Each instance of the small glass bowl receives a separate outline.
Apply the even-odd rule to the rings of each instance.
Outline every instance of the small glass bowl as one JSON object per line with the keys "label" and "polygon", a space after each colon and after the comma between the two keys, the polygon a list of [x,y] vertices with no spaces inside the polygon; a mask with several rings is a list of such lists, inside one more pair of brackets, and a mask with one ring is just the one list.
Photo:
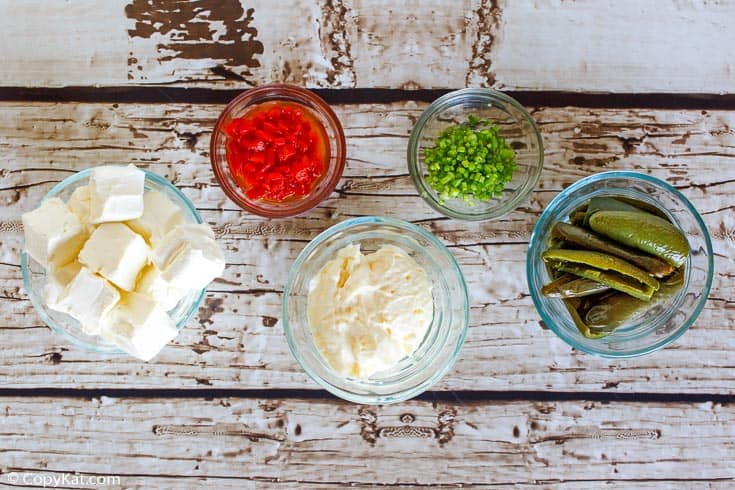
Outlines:
{"label": "small glass bowl", "polygon": [[[422,228],[398,219],[371,216],[350,219],[331,227],[312,240],[298,256],[289,273],[283,298],[283,318],[285,334],[293,355],[306,372],[320,385],[335,395],[349,401],[367,404],[383,404],[401,401],[420,394],[440,379],[451,367],[457,359],[468,329],[469,307],[467,288],[460,268],[451,252],[434,236]],[[324,264],[335,257],[339,250],[350,244],[360,244],[363,253],[372,253],[383,245],[395,245],[407,252],[426,272],[433,285],[434,313],[432,322],[423,341],[413,354],[403,359],[394,369],[367,380],[346,377],[333,371],[316,347],[307,318],[307,300],[311,279],[316,276]]]}
{"label": "small glass bowl", "polygon": [[[21,263],[23,282],[25,288],[35,309],[43,321],[56,333],[72,342],[76,346],[89,351],[107,354],[125,354],[118,347],[104,340],[101,336],[85,334],[77,320],[70,316],[47,307],[44,292],[46,281],[46,273],[44,268],[27,254],[24,248],[21,254]],[[202,223],[202,219],[194,206],[188,198],[168,180],[152,172],[142,169],[145,173],[145,190],[158,190],[163,193],[182,209],[185,222],[190,223]],[[168,312],[178,328],[182,329],[197,311],[206,293],[206,289],[192,291],[182,298],[175,307]],[[51,189],[42,200],[57,197],[67,202],[75,189],[88,184],[93,169],[85,169],[66,178]]]}
{"label": "small glass bowl", "polygon": [[[533,302],[546,325],[563,340],[576,349],[592,354],[613,358],[635,357],[653,352],[671,343],[679,337],[693,324],[706,302],[713,278],[713,251],[708,231],[698,212],[684,195],[664,181],[645,174],[623,171],[614,171],[595,174],[576,182],[554,198],[539,218],[531,235],[527,258],[527,279]],[[620,326],[608,336],[600,339],[590,339],[583,336],[578,330],[561,300],[541,295],[541,287],[551,280],[541,256],[548,245],[553,225],[559,221],[568,221],[569,213],[596,196],[623,196],[648,203],[660,209],[687,237],[691,251],[686,267],[684,287],[670,300],[655,305],[640,318]]]}
{"label": "small glass bowl", "polygon": [[[504,93],[489,89],[469,88],[451,92],[437,99],[424,111],[412,130],[407,151],[408,169],[418,193],[432,208],[449,217],[465,220],[476,221],[497,218],[511,212],[523,202],[538,183],[543,165],[543,142],[535,122],[522,105]],[[488,119],[498,126],[500,136],[504,137],[515,151],[517,167],[511,181],[507,183],[501,194],[487,201],[473,199],[469,203],[462,199],[442,199],[426,180],[428,172],[424,157],[425,149],[432,147],[439,134],[449,126],[466,123],[469,115],[473,115],[480,119]]]}
{"label": "small glass bowl", "polygon": [[[250,213],[269,218],[280,218],[294,216],[310,210],[330,195],[341,177],[346,161],[346,146],[344,132],[337,117],[329,105],[311,91],[289,84],[269,84],[245,91],[230,102],[225,108],[215,124],[210,143],[210,158],[213,171],[225,194],[239,206]],[[254,106],[271,101],[282,101],[298,104],[317,119],[325,128],[329,147],[329,159],[324,173],[310,194],[302,197],[289,199],[282,202],[275,202],[264,200],[255,200],[248,198],[231,174],[227,159],[227,136],[225,128],[232,120],[242,116]]]}

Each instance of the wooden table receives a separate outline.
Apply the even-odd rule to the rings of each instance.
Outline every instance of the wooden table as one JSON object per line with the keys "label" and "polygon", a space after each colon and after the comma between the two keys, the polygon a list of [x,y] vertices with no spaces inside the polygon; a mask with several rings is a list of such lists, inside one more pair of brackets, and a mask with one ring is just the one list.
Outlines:
{"label": "wooden table", "polygon": [[[111,487],[313,488],[378,485],[482,486],[496,484],[587,489],[611,482],[643,488],[735,487],[735,261],[735,123],[734,2],[652,0],[511,2],[506,0],[420,1],[300,0],[293,2],[206,0],[9,1],[0,1],[0,162],[0,275],[2,282],[0,318],[0,485],[40,486],[43,479],[60,478],[59,487],[95,487],[81,477],[114,476]],[[56,182],[83,168],[130,162],[168,177],[194,202],[226,250],[228,264],[223,277],[212,284],[199,314],[152,363],[86,353],[51,333],[32,308],[20,279],[21,213],[32,209]],[[290,263],[309,240],[327,227],[349,217],[369,214],[397,216],[422,225],[442,239],[460,261],[471,291],[471,326],[460,360],[439,384],[413,401],[383,407],[354,405],[335,399],[309,379],[290,356],[279,319],[283,286]],[[716,275],[707,305],[692,329],[674,344],[652,355],[628,360],[607,360],[576,352],[543,327],[527,291],[524,264],[528,238],[537,216],[559,191],[584,176],[613,169],[637,170],[664,179],[682,191],[700,211],[713,239]],[[316,209],[298,218],[269,221],[239,211],[220,191],[209,165],[208,146],[213,123],[226,102],[246,88],[276,80],[312,87],[335,108],[347,135],[348,163],[334,194]],[[417,196],[406,170],[405,151],[411,127],[427,104],[448,89],[486,85],[507,91],[528,107],[543,133],[546,163],[538,187],[526,203],[502,219],[472,224],[438,216]]]}

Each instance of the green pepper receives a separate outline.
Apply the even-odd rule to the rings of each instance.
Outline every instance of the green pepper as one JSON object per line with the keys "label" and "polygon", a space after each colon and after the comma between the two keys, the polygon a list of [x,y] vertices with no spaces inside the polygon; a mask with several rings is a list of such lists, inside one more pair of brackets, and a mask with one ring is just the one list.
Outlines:
{"label": "green pepper", "polygon": [[[598,329],[603,328],[613,330],[625,323],[639,318],[643,314],[649,311],[652,306],[650,302],[646,302],[622,293],[615,293],[599,300],[584,312],[584,323],[591,329]],[[660,282],[660,288],[651,299],[657,303],[661,303],[668,300],[679,291],[683,282],[683,270],[681,269],[665,280]]]}
{"label": "green pepper", "polygon": [[592,232],[580,227],[571,225],[563,222],[559,222],[554,226],[553,235],[588,250],[594,250],[617,256],[647,271],[655,277],[664,277],[670,274],[674,271],[673,267],[665,261],[656,257],[643,254],[636,250],[625,247],[602,237]]}
{"label": "green pepper", "polygon": [[584,321],[580,316],[577,310],[578,306],[569,299],[562,299],[563,302],[580,333],[587,338],[594,339],[598,339],[607,336],[611,332],[603,331],[593,331]]}
{"label": "green pepper", "polygon": [[666,214],[658,207],[647,202],[642,201],[624,196],[616,196],[615,199],[620,201],[631,205],[643,211],[660,217],[664,219],[668,219],[667,218]]}
{"label": "green pepper", "polygon": [[582,297],[597,294],[610,289],[609,287],[596,281],[579,277],[572,274],[564,274],[551,282],[543,286],[542,290],[542,294],[549,297],[568,298]]}
{"label": "green pepper", "polygon": [[548,249],[542,255],[543,260],[548,263],[555,269],[599,282],[616,290],[621,291],[643,300],[649,300],[653,294],[659,287],[658,281],[643,270],[617,257],[594,251],[559,249]]}
{"label": "green pepper", "polygon": [[614,295],[609,297],[595,305],[585,312],[584,319],[585,323],[591,328],[600,328],[615,329],[625,322],[633,320],[646,311],[651,307],[650,302],[644,301],[624,293],[620,292]]}
{"label": "green pepper", "polygon": [[644,212],[637,207],[625,202],[623,202],[615,198],[607,197],[596,197],[591,198],[585,213],[584,226],[589,226],[589,221],[592,215],[600,211],[608,211],[612,210],[619,211]]}
{"label": "green pepper", "polygon": [[598,211],[590,217],[589,226],[595,231],[625,245],[649,253],[666,261],[673,266],[678,268],[685,264],[690,252],[689,245],[686,238],[681,231],[664,219],[645,212],[615,211]]}
{"label": "green pepper", "polygon": [[577,226],[581,226],[584,224],[586,213],[585,211],[577,210],[570,214],[569,218],[571,224]]}

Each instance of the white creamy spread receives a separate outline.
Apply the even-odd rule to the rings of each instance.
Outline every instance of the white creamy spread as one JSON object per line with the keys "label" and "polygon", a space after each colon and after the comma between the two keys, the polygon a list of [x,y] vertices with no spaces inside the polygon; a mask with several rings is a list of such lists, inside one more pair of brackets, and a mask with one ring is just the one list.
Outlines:
{"label": "white creamy spread", "polygon": [[342,375],[365,379],[376,373],[392,368],[402,359],[415,351],[422,341],[433,319],[433,306],[432,285],[424,269],[401,248],[386,244],[373,253],[363,256],[358,245],[348,245],[339,251],[336,257],[325,264],[310,283],[307,305],[308,321],[318,349],[331,367]]}

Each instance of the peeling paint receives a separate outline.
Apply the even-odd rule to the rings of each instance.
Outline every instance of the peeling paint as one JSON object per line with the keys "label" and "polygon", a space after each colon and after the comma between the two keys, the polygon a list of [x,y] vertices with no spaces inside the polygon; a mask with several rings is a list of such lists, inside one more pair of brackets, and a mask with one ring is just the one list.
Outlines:
{"label": "peeling paint", "polygon": [[329,86],[338,87],[355,87],[357,84],[352,55],[350,37],[348,33],[348,10],[342,0],[328,0],[322,10],[323,14],[321,19],[322,29],[322,44],[331,65],[326,74],[326,79]]}
{"label": "peeling paint", "polygon": [[[233,78],[245,80],[252,75],[250,69],[259,67],[260,63],[256,56],[264,54],[264,46],[257,38],[258,32],[254,25],[254,8],[244,9],[239,0],[195,0],[187,3],[174,0],[133,0],[125,9],[126,16],[134,22],[134,27],[128,30],[129,37],[155,41],[156,61],[163,64],[183,59],[205,61],[213,74],[221,78]],[[131,51],[128,58],[128,78],[136,80],[145,79],[145,71],[139,61],[146,57]]]}
{"label": "peeling paint", "polygon": [[465,80],[466,87],[481,86],[492,87],[496,81],[496,76],[492,69],[491,51],[498,34],[500,23],[501,11],[496,0],[483,0],[475,14],[472,24],[476,31],[476,35],[473,41],[467,74]]}

